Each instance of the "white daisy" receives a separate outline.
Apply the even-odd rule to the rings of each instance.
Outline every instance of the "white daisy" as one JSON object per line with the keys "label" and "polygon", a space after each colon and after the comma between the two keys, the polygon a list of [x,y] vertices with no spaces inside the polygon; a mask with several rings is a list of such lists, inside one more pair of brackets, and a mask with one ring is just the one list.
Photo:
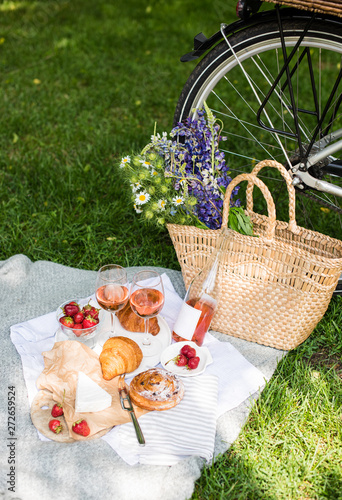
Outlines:
{"label": "white daisy", "polygon": [[158,176],[159,175],[158,172],[154,169],[153,168],[150,172],[152,176]]}
{"label": "white daisy", "polygon": [[142,209],[138,208],[136,204],[134,204],[134,208],[137,214],[138,213],[142,213],[144,211]]}
{"label": "white daisy", "polygon": [[158,202],[158,208],[163,211],[164,209],[165,211],[166,201],[167,200],[160,199]]}
{"label": "white daisy", "polygon": [[127,156],[121,159],[120,168],[122,168],[128,163],[130,163],[130,158],[131,157]]}
{"label": "white daisy", "polygon": [[142,166],[147,167],[145,168],[149,168],[151,167],[151,163],[145,160],[146,161],[141,161]]}
{"label": "white daisy", "polygon": [[157,142],[161,140],[163,140],[167,139],[167,132],[163,131],[165,132],[162,132],[162,136],[158,133],[151,135],[151,141],[152,143]]}
{"label": "white daisy", "polygon": [[140,189],[142,188],[142,185],[138,182],[139,183],[131,184],[130,185],[133,193],[135,193]]}
{"label": "white daisy", "polygon": [[181,196],[177,196],[172,199],[172,203],[176,206],[183,204],[184,200],[185,199]]}
{"label": "white daisy", "polygon": [[151,135],[151,140],[152,142],[156,142],[157,140],[161,138],[160,134],[158,133]]}
{"label": "white daisy", "polygon": [[136,195],[135,202],[137,205],[141,205],[144,204],[149,201],[150,197],[150,195],[146,192],[142,191],[144,192],[141,192]]}

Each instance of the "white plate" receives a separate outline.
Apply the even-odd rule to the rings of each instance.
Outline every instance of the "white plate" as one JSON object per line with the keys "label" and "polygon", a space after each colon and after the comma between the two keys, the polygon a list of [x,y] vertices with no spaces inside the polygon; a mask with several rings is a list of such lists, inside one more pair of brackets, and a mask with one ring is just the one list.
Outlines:
{"label": "white plate", "polygon": [[[144,357],[139,367],[133,372],[126,375],[126,379],[131,379],[136,375],[150,368],[157,366],[160,362],[161,354],[171,343],[171,331],[166,321],[162,316],[158,315],[157,318],[160,329],[159,333],[155,337],[159,342],[160,344],[158,352],[153,356]],[[136,342],[141,348],[144,334],[137,332],[130,332],[124,329],[117,318],[115,316],[115,336],[122,336],[130,338]],[[112,336],[110,332],[110,320],[108,324],[103,327],[99,335],[95,337],[96,344],[92,349],[98,354],[100,354],[105,341]]]}
{"label": "white plate", "polygon": [[[199,347],[195,342],[189,341],[185,341],[181,342],[177,342],[172,344],[168,347],[162,352],[160,361],[163,367],[167,370],[181,377],[186,377],[195,376],[200,374],[204,372],[207,366],[213,362],[211,354],[207,347]],[[177,356],[184,345],[188,345],[196,349],[196,354],[200,359],[198,367],[195,369],[191,370],[186,367],[181,367],[176,365],[174,361],[167,362]]]}

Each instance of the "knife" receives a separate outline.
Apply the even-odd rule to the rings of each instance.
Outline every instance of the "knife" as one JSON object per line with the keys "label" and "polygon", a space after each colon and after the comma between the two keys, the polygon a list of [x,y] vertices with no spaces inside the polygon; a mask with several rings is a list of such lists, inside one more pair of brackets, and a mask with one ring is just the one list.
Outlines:
{"label": "knife", "polygon": [[141,446],[145,446],[145,439],[142,432],[141,428],[136,417],[132,403],[128,392],[126,387],[124,383],[124,375],[120,376],[119,383],[119,392],[121,405],[122,409],[129,412],[136,434],[138,441]]}

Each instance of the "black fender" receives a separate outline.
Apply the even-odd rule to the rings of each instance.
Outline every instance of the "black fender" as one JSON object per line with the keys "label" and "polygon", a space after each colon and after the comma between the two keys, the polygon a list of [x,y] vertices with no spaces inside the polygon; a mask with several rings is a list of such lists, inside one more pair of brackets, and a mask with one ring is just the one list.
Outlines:
{"label": "black fender", "polygon": [[[281,8],[277,5],[275,9],[263,12],[260,12],[244,20],[239,20],[229,25],[223,24],[223,30],[226,37],[228,37],[239,31],[257,24],[259,25],[273,21],[277,21],[277,9],[279,13],[281,20],[286,20],[305,19],[309,21],[314,15],[316,20],[323,20],[326,22],[331,22],[334,26],[338,26],[342,30],[342,19],[331,15],[315,13],[309,11],[292,8]],[[223,38],[221,30],[208,38],[201,32],[194,37],[194,50],[184,55],[180,58],[181,62],[186,62],[194,60],[202,56],[215,45],[220,42]]]}

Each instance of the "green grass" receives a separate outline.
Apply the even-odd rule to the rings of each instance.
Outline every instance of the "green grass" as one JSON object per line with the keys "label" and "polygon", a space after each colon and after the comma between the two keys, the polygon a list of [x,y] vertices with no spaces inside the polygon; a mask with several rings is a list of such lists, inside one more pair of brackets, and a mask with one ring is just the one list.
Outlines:
{"label": "green grass", "polygon": [[[193,499],[275,499],[342,499],[342,437],[341,414],[342,396],[341,329],[331,318],[334,314],[339,324],[342,318],[341,309],[342,300],[337,300],[331,303],[330,309],[310,339],[289,354],[281,363],[253,409],[242,433],[227,453],[219,458],[213,467],[206,469],[198,483]],[[316,354],[321,352],[325,354],[318,363]]]}
{"label": "green grass", "polygon": [[[153,0],[146,2],[131,0],[125,2],[80,0],[12,1],[0,2],[0,260],[22,252],[33,260],[47,260],[78,268],[96,270],[103,264],[114,261],[124,266],[153,265],[180,269],[167,232],[142,226],[130,205],[129,194],[123,187],[117,163],[122,156],[142,147],[148,142],[156,120],[160,131],[170,130],[177,100],[183,85],[195,63],[181,64],[178,57],[192,49],[192,36],[201,31],[208,35],[218,30],[221,21],[234,21],[235,1]],[[193,498],[272,499],[341,499],[341,405],[342,393],[341,370],[342,339],[341,332],[341,299],[334,298],[323,320],[309,339],[284,359],[254,408],[241,435],[228,452],[217,460],[214,466],[205,468],[197,484]]]}

